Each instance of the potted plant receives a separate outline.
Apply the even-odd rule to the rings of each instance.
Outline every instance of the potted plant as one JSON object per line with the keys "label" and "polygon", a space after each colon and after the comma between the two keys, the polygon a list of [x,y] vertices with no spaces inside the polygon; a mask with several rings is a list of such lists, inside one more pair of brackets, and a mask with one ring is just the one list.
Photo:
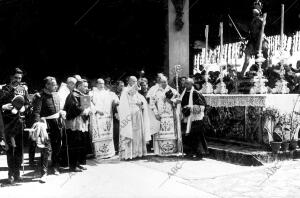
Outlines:
{"label": "potted plant", "polygon": [[278,152],[282,146],[282,149],[285,149],[285,141],[283,141],[282,126],[283,125],[279,122],[275,125],[274,130],[272,134],[273,139],[274,140],[270,142],[270,143],[273,153],[278,153]]}
{"label": "potted plant", "polygon": [[282,143],[281,145],[282,151],[287,152],[289,148],[290,143],[290,139],[289,137],[291,133],[290,129],[287,125],[283,125],[281,129],[282,131]]}
{"label": "potted plant", "polygon": [[300,124],[297,118],[294,118],[292,115],[291,118],[291,126],[290,143],[290,150],[295,150],[297,148],[298,144],[298,137],[300,128]]}
{"label": "potted plant", "polygon": [[267,107],[262,111],[262,115],[261,115],[264,121],[264,130],[266,130],[268,135],[267,140],[264,140],[264,142],[270,144],[273,153],[278,153],[279,149],[280,150],[282,142],[282,133],[281,128],[276,124],[276,120],[277,122],[279,117],[279,112],[277,109],[269,107]]}
{"label": "potted plant", "polygon": [[298,137],[300,126],[299,117],[296,117],[294,116],[298,114],[294,112],[287,114],[283,114],[280,118],[280,122],[283,123],[282,132],[283,130],[283,142],[287,142],[283,146],[284,148],[282,149],[286,151],[286,146],[287,148],[289,143],[289,148],[290,150],[294,150],[297,148],[298,142]]}
{"label": "potted plant", "polygon": [[292,128],[292,121],[291,123],[292,118],[292,114],[284,114],[279,117],[277,125],[277,130],[281,131],[282,139],[282,143],[281,147],[284,152],[288,151],[290,143],[291,137],[290,139]]}
{"label": "potted plant", "polygon": [[[295,136],[293,136],[290,142],[290,150],[296,150],[296,149],[298,145],[298,137],[297,135],[297,139],[296,140]],[[298,136],[299,129],[298,128],[298,132],[294,133],[297,134]]]}

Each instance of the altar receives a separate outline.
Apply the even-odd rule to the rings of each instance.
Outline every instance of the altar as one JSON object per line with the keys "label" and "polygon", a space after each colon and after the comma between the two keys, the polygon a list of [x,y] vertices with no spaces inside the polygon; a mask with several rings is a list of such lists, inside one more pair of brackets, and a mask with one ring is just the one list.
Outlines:
{"label": "altar", "polygon": [[248,145],[262,146],[269,144],[269,142],[273,140],[272,137],[273,131],[276,125],[279,121],[283,124],[291,128],[291,133],[287,134],[283,134],[287,140],[295,130],[299,130],[300,117],[298,112],[300,111],[300,94],[249,94],[245,95],[239,94],[228,95],[208,94],[204,94],[208,107],[207,113],[210,124],[206,124],[207,128],[206,135],[208,138],[230,142],[236,142]]}

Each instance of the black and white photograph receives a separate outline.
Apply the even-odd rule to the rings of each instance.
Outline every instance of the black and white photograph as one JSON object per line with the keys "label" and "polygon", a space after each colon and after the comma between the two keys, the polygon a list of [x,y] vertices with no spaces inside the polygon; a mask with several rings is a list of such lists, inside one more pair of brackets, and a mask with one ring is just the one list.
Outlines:
{"label": "black and white photograph", "polygon": [[300,4],[300,0],[0,0],[0,197],[7,198],[287,198],[300,198]]}

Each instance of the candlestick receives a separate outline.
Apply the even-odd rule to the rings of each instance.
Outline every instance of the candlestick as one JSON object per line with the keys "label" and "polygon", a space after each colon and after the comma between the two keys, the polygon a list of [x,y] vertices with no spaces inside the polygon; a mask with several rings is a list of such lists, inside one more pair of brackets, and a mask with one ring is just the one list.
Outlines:
{"label": "candlestick", "polygon": [[220,56],[219,60],[220,62],[223,60],[221,60],[223,57],[222,58],[223,54],[223,24],[224,23],[220,22],[219,32],[220,40]]}
{"label": "candlestick", "polygon": [[281,50],[283,50],[283,43],[284,37],[283,39],[284,35],[284,4],[281,4],[281,31],[280,36],[281,44],[280,42],[281,46]]}
{"label": "candlestick", "polygon": [[219,61],[220,73],[219,77],[220,79],[220,83],[217,84],[217,88],[214,91],[214,93],[219,94],[227,94],[228,92],[227,88],[226,90],[226,85],[223,81],[223,64],[222,66],[223,60],[222,62],[223,58],[223,22],[220,22],[219,34],[220,38],[220,56]]}
{"label": "candlestick", "polygon": [[250,91],[251,94],[264,94],[268,92],[268,88],[265,86],[265,82],[269,81],[263,76],[263,72],[261,66],[265,59],[263,56],[262,51],[262,43],[264,35],[264,29],[266,22],[266,18],[267,14],[265,13],[263,16],[263,21],[261,30],[260,35],[260,41],[259,45],[258,58],[255,60],[259,67],[257,72],[257,76],[254,76],[252,82],[254,82],[254,87],[251,88]]}
{"label": "candlestick", "polygon": [[206,25],[205,30],[205,40],[206,38],[205,47],[205,64],[207,64],[207,59],[208,45],[208,37],[209,29],[209,25]]}
{"label": "candlestick", "polygon": [[205,62],[204,66],[205,70],[205,82],[202,86],[202,90],[201,88],[200,93],[206,94],[210,94],[213,93],[213,88],[211,84],[212,83],[208,83],[210,82],[208,81],[210,77],[209,78],[208,69],[209,65],[207,60],[208,60],[209,56],[208,58],[208,41],[209,27],[210,26],[206,25],[205,30],[205,39],[206,37],[205,46]]}
{"label": "candlestick", "polygon": [[290,90],[289,89],[287,86],[287,82],[284,78],[285,72],[284,64],[286,64],[287,57],[286,56],[285,49],[289,48],[288,47],[288,40],[284,35],[284,4],[282,4],[281,7],[281,25],[280,44],[280,80],[277,81],[276,84],[275,88],[273,89],[272,90],[273,93],[277,93],[284,94],[289,93]]}

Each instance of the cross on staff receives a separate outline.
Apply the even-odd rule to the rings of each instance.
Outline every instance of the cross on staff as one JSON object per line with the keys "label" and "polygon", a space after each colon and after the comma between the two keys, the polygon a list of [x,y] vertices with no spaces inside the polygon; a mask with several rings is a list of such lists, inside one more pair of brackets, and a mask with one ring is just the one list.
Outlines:
{"label": "cross on staff", "polygon": [[[175,112],[174,110],[174,117],[177,117],[177,119],[175,119],[175,124],[174,122],[175,129],[177,132],[177,136],[178,140],[177,143],[179,154],[180,152],[183,157],[183,149],[182,136],[181,129],[180,118],[179,114],[181,108],[180,103],[178,104],[177,105]],[[179,94],[179,87],[178,83],[179,79],[179,74],[181,73],[182,69],[181,65],[176,65],[175,64],[174,69],[176,80],[176,89]],[[176,110],[177,113],[175,113]]]}
{"label": "cross on staff", "polygon": [[176,79],[175,78],[176,82],[176,90],[179,91],[179,82],[178,84],[179,78],[179,74],[181,73],[182,69],[181,65],[175,65],[174,68],[175,75]]}
{"label": "cross on staff", "polygon": [[284,29],[284,4],[282,4],[281,7],[281,27],[280,40],[281,54],[283,51],[283,43]]}

